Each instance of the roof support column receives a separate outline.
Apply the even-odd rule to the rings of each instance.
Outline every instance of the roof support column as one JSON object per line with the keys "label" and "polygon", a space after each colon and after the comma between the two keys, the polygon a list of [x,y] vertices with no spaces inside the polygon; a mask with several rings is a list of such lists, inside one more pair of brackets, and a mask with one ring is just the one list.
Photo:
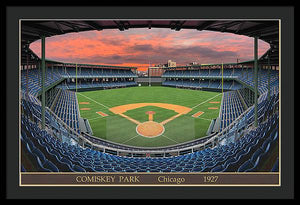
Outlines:
{"label": "roof support column", "polygon": [[255,93],[254,99],[255,105],[255,120],[254,124],[256,128],[258,125],[258,108],[257,104],[258,96],[258,38],[256,35],[254,38],[254,77]]}
{"label": "roof support column", "polygon": [[42,118],[42,128],[44,131],[45,127],[45,36],[42,36],[41,39],[41,55],[42,53],[41,57],[42,63],[41,69],[42,67],[42,80],[41,84],[42,88],[42,108],[41,112]]}

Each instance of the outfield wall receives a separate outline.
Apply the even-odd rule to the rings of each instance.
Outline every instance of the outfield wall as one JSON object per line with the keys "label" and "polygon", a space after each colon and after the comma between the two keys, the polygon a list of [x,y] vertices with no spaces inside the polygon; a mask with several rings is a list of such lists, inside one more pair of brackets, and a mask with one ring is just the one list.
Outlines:
{"label": "outfield wall", "polygon": [[137,80],[136,81],[137,83],[142,85],[143,86],[149,86],[147,85],[156,86],[161,86],[162,84],[163,79],[160,77],[139,77],[135,79]]}

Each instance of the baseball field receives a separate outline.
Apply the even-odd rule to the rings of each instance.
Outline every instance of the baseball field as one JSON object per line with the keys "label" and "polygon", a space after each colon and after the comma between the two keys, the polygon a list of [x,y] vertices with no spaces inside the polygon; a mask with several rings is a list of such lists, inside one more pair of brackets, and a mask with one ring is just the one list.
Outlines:
{"label": "baseball field", "polygon": [[94,136],[110,141],[132,146],[145,147],[159,147],[177,144],[200,138],[205,136],[212,119],[218,118],[222,97],[222,93],[173,88],[168,87],[154,86],[151,87],[143,86],[141,87],[135,87],[116,89],[88,91],[84,92],[77,92],[77,96],[80,112],[80,116],[89,120]]}

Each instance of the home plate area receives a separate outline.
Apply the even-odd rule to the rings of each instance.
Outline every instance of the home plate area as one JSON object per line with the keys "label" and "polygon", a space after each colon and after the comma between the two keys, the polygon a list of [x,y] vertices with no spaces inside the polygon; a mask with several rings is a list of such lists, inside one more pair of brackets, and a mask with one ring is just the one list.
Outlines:
{"label": "home plate area", "polygon": [[143,123],[142,123],[137,126],[136,128],[136,132],[140,135],[146,137],[155,137],[159,136],[163,134],[165,129],[164,130],[164,126],[159,123],[152,121],[148,121]]}
{"label": "home plate area", "polygon": [[[140,136],[148,137],[150,138],[159,136],[163,134],[165,130],[164,125],[169,122],[173,120],[181,115],[185,114],[191,111],[191,108],[186,107],[178,105],[162,103],[137,103],[135,104],[131,104],[123,105],[111,108],[110,107],[110,111],[123,117],[127,119],[136,124],[137,124],[136,129],[137,134],[142,135]],[[148,116],[148,121],[144,122],[141,122],[126,115],[124,113],[129,110],[133,110],[139,108],[144,107],[147,106],[153,106],[167,109],[172,110],[177,113],[177,114],[167,119],[160,123],[153,121],[154,120],[154,116],[157,112],[149,110],[144,113]]]}

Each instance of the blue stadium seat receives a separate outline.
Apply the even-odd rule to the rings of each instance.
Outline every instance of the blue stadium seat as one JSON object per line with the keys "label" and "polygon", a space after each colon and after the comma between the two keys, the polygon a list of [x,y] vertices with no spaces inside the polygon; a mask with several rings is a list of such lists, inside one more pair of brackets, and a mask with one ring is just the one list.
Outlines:
{"label": "blue stadium seat", "polygon": [[43,165],[45,163],[47,159],[46,158],[44,154],[37,148],[33,150],[32,153],[37,157],[35,158],[39,158],[40,161]]}
{"label": "blue stadium seat", "polygon": [[278,172],[279,170],[279,160],[277,157],[277,159],[273,166],[271,170],[271,172]]}
{"label": "blue stadium seat", "polygon": [[71,170],[74,172],[85,172],[87,171],[83,168],[75,164],[72,168],[71,166]]}
{"label": "blue stadium seat", "polygon": [[256,160],[265,152],[261,149],[259,147],[253,154],[251,157],[250,162],[253,164],[255,164]]}
{"label": "blue stadium seat", "polygon": [[52,172],[59,172],[59,169],[50,161],[48,160],[47,159],[43,165],[44,168],[50,170]]}
{"label": "blue stadium seat", "polygon": [[223,172],[224,168],[222,165],[218,165],[216,166],[210,170],[212,171],[210,172]]}
{"label": "blue stadium seat", "polygon": [[22,164],[21,167],[21,172],[26,172],[26,170]]}
{"label": "blue stadium seat", "polygon": [[260,162],[260,157],[261,156],[257,157],[256,161],[250,163],[254,166],[251,168],[249,168],[244,171],[247,172],[253,172],[257,171],[257,168]]}
{"label": "blue stadium seat", "polygon": [[240,172],[244,172],[249,169],[253,168],[253,165],[250,160],[245,161],[240,167],[239,167],[237,171]]}

